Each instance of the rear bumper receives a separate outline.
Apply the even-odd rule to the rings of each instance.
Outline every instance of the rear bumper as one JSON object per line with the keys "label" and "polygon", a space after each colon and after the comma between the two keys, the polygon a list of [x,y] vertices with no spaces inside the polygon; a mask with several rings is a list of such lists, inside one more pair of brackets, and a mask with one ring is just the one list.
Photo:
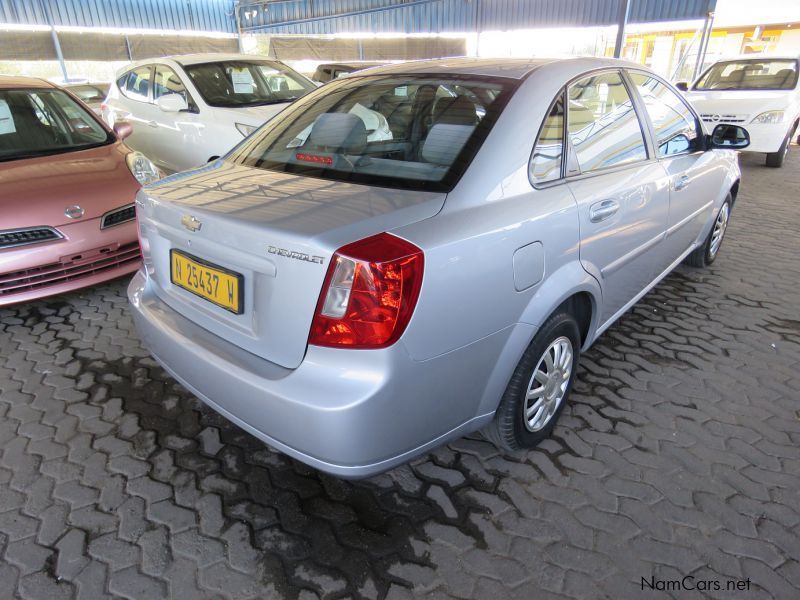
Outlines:
{"label": "rear bumper", "polygon": [[58,227],[64,238],[56,241],[0,250],[0,306],[23,302],[68,292],[134,273],[141,264],[135,220],[102,230],[99,218]]}
{"label": "rear bumper", "polygon": [[157,297],[141,270],[132,280],[128,290],[135,323],[145,345],[165,369],[206,404],[248,432],[281,451],[320,470],[345,478],[361,478],[385,471],[439,445],[484,426],[494,413],[476,414],[484,388],[494,366],[491,355],[497,356],[508,333],[501,333],[426,362],[413,362],[401,342],[382,350],[341,350],[311,346],[299,368],[287,369],[256,356],[211,333],[180,315]]}

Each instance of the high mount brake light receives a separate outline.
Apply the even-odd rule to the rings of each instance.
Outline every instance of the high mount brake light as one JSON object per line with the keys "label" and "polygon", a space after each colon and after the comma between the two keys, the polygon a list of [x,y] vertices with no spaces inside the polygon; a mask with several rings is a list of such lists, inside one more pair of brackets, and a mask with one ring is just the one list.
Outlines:
{"label": "high mount brake light", "polygon": [[356,348],[381,348],[393,344],[402,335],[412,316],[421,288],[424,265],[424,256],[422,250],[408,242],[388,233],[382,233],[342,247],[333,255],[322,289],[311,328],[309,343],[320,346]]}
{"label": "high mount brake light", "polygon": [[297,153],[295,156],[296,159],[302,161],[325,165],[328,166],[333,164],[333,158],[329,156],[303,153]]}

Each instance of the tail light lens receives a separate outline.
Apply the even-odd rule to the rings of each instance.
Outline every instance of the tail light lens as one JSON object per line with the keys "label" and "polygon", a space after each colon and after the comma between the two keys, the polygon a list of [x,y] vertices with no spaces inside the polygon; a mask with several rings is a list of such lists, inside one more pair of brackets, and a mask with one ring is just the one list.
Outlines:
{"label": "tail light lens", "polygon": [[346,245],[336,252],[329,266],[311,328],[309,343],[320,346],[357,348],[381,348],[391,345],[401,336],[412,316],[422,284],[424,260],[423,251],[412,244],[386,232]]}

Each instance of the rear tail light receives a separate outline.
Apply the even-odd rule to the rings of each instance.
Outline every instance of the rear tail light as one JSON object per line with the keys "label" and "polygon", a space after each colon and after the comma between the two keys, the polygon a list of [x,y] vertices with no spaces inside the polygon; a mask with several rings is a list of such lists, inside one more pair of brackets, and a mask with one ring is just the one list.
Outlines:
{"label": "rear tail light", "polygon": [[393,344],[402,335],[413,313],[422,284],[424,258],[422,250],[410,243],[388,233],[382,233],[345,246],[338,250],[331,260],[311,327],[309,343],[320,346],[357,348],[381,348]]}

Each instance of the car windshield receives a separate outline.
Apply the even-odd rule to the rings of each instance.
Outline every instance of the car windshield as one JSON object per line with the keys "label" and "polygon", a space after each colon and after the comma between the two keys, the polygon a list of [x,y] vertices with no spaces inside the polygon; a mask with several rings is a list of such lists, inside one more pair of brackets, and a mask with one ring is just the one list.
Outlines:
{"label": "car windshield", "polygon": [[271,121],[231,156],[234,161],[254,167],[342,181],[349,181],[382,186],[443,191],[450,189],[462,174],[483,142],[510,95],[514,84],[500,78],[482,79],[400,76],[365,76],[339,79],[298,102],[283,113],[281,119]]}
{"label": "car windshield", "polygon": [[234,60],[185,65],[184,68],[207,105],[218,107],[245,107],[290,102],[305,95],[316,88],[314,84],[286,66],[272,61]]}
{"label": "car windshield", "polygon": [[102,89],[98,86],[88,85],[81,85],[69,86],[67,89],[83,101],[89,103],[94,103],[101,102],[105,99],[108,89]]}
{"label": "car windshield", "polygon": [[100,125],[95,118],[64,91],[52,89],[0,89],[0,162],[85,149],[114,142],[115,137]]}
{"label": "car windshield", "polygon": [[695,90],[791,90],[796,86],[798,79],[798,60],[757,60],[732,61],[716,63],[704,74],[695,86]]}

